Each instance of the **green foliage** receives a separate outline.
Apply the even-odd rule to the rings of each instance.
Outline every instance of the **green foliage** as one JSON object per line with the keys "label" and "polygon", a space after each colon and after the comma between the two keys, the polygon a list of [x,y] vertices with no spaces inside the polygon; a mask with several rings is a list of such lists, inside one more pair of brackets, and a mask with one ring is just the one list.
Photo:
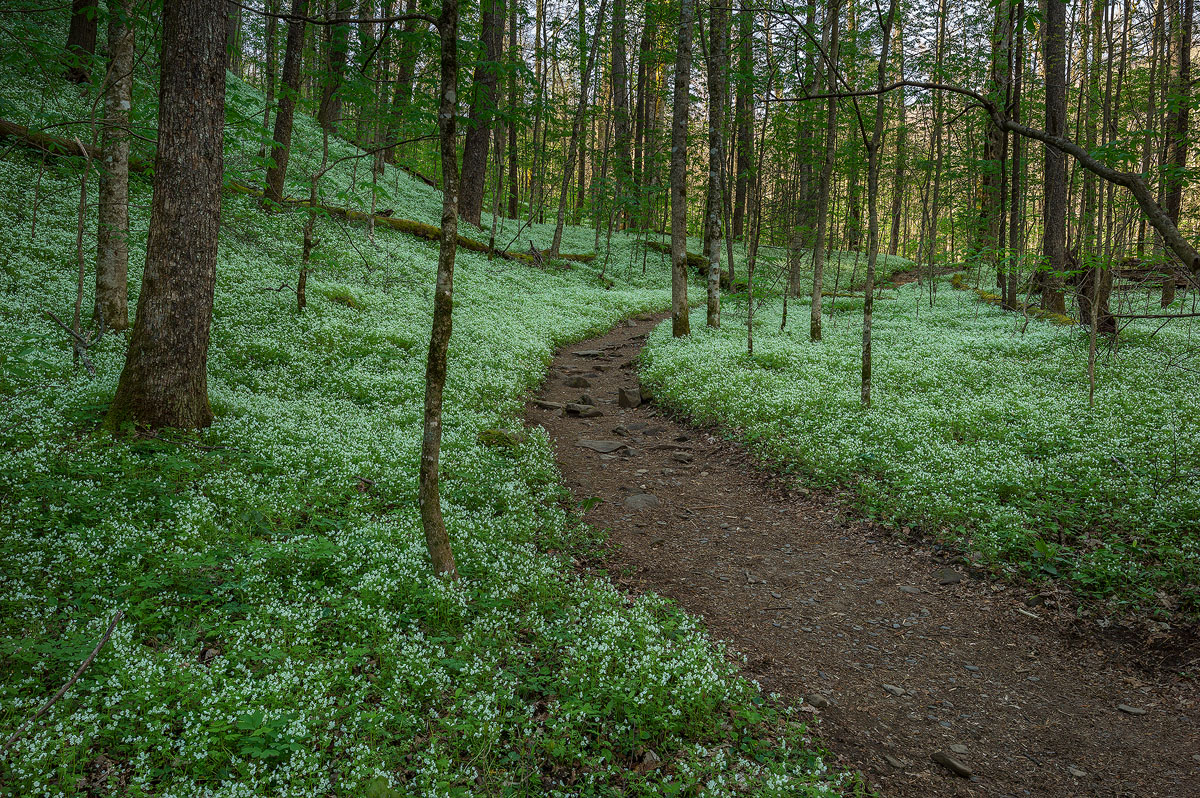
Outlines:
{"label": "green foliage", "polygon": [[[205,432],[115,439],[97,428],[122,367],[128,336],[109,335],[92,349],[96,377],[74,367],[62,332],[38,317],[39,306],[66,312],[75,302],[74,242],[79,165],[48,162],[40,178],[37,235],[32,241],[29,194],[41,167],[15,158],[0,162],[0,243],[15,278],[0,287],[0,339],[17,342],[0,375],[0,726],[11,731],[71,675],[118,608],[126,614],[105,648],[71,691],[15,745],[0,772],[0,791],[17,795],[72,795],[92,762],[113,762],[132,796],[354,795],[601,794],[834,795],[845,777],[829,770],[794,711],[767,704],[692,619],[652,594],[631,599],[602,578],[576,574],[569,555],[590,551],[596,536],[570,513],[546,434],[534,430],[516,447],[479,446],[481,431],[511,428],[557,346],[604,330],[626,315],[664,308],[669,269],[659,256],[634,270],[633,238],[616,235],[610,263],[573,263],[571,271],[540,271],[460,252],[442,462],[443,507],[463,579],[448,585],[430,572],[415,499],[424,369],[436,248],[381,224],[372,239],[333,213],[315,220],[322,266],[308,278],[315,301],[298,314],[291,293],[262,290],[295,278],[306,212],[261,213],[252,196],[230,191],[224,198],[208,387],[217,422]],[[233,80],[226,158],[233,172],[251,168],[259,137],[249,125],[262,96]],[[437,224],[440,195],[390,168],[378,183],[403,217]],[[14,72],[0,82],[7,103],[83,119],[78,92],[58,89],[41,105],[37,84]],[[136,302],[147,232],[150,185],[138,179],[132,184],[131,301]],[[290,187],[302,186],[320,148],[315,124],[298,119]],[[326,178],[351,204],[370,202],[349,164]],[[590,251],[593,231],[570,227],[563,248]],[[650,748],[663,766],[643,774],[631,767]],[[528,233],[545,248],[553,228],[535,224]]]}
{"label": "green foliage", "polygon": [[1200,550],[1195,533],[1200,527],[1200,428],[1189,409],[1200,400],[1200,386],[1191,370],[1177,367],[1195,328],[1186,320],[1167,328],[1137,323],[1123,333],[1119,349],[1099,353],[1095,408],[1088,407],[1087,336],[1079,327],[1049,324],[978,303],[972,291],[939,291],[932,310],[914,283],[895,291],[895,300],[875,304],[873,403],[869,412],[860,408],[861,299],[849,314],[838,300],[825,320],[823,342],[809,343],[807,325],[779,333],[780,302],[775,299],[756,311],[755,354],[746,356],[744,318],[726,310],[720,331],[706,330],[695,317],[691,340],[671,339],[667,329],[656,329],[643,353],[643,379],[660,399],[700,419],[739,428],[757,449],[809,481],[853,486],[864,509],[874,517],[913,525],[976,551],[999,568],[1038,577],[1060,577],[1088,596],[1146,609],[1200,612]]}

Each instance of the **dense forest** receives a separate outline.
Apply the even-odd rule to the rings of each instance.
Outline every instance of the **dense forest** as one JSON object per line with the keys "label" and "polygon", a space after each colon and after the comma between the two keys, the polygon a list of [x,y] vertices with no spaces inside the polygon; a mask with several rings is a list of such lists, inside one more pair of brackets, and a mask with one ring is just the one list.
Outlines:
{"label": "dense forest", "polygon": [[800,1],[620,0],[0,0],[0,792],[16,796],[497,795],[1193,795],[1200,771],[1200,212],[1193,0]]}

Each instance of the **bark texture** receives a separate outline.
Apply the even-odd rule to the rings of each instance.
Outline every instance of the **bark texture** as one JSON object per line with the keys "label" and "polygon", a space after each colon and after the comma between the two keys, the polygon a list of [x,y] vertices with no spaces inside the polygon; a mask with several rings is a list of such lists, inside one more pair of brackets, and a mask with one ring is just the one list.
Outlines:
{"label": "bark texture", "polygon": [[72,0],[70,22],[66,46],[67,79],[75,83],[83,83],[90,80],[88,67],[94,54],[97,40],[97,26],[98,0]]}
{"label": "bark texture", "polygon": [[109,65],[104,89],[102,150],[99,192],[94,319],[104,327],[116,331],[128,329],[127,273],[129,254],[129,220],[128,197],[130,139],[128,128],[132,94],[132,75],[134,59],[134,30],[130,16],[132,0],[116,0],[111,3],[108,30]]}
{"label": "bark texture", "polygon": [[722,234],[722,213],[724,206],[723,174],[725,153],[724,138],[724,110],[726,102],[726,74],[728,70],[728,8],[724,6],[724,0],[718,0],[711,5],[709,16],[709,55],[707,69],[709,96],[709,139],[707,217],[708,264],[707,283],[707,326],[716,328],[720,326],[720,289]]}
{"label": "bark texture", "polygon": [[[1068,199],[1066,154],[1054,148],[1046,148],[1045,153],[1044,183],[1043,234],[1042,248],[1047,272],[1043,284],[1042,308],[1060,313],[1065,312],[1063,277],[1066,265],[1066,219]],[[1043,0],[1043,43],[1045,80],[1045,131],[1048,136],[1063,138],[1066,132],[1066,74],[1065,29],[1066,4],[1057,0]]]}
{"label": "bark texture", "polygon": [[225,35],[224,0],[165,0],[162,19],[162,63],[159,102],[158,143],[145,272],[126,361],[106,423],[114,431],[129,422],[154,429],[164,427],[199,428],[211,424],[206,371],[220,219],[220,194],[223,176],[223,147],[225,80]]}
{"label": "bark texture", "polygon": [[426,372],[422,449],[419,470],[418,497],[423,528],[434,572],[457,580],[457,568],[440,506],[439,464],[442,429],[443,394],[447,375],[447,352],[452,330],[453,279],[457,242],[459,171],[456,152],[457,54],[458,0],[445,0],[439,19],[441,76],[438,118],[443,184],[443,203],[432,329]]}
{"label": "bark texture", "polygon": [[488,151],[497,101],[498,69],[502,53],[505,10],[503,0],[483,0],[481,8],[482,27],[480,40],[483,50],[483,60],[476,64],[472,85],[473,91],[464,143],[461,183],[460,214],[463,220],[477,226],[481,226],[481,214],[487,174]]}
{"label": "bark texture", "polygon": [[671,141],[670,176],[671,216],[672,301],[672,336],[679,337],[690,335],[689,310],[687,296],[687,253],[686,248],[687,226],[686,189],[687,167],[687,144],[694,7],[694,0],[681,0],[678,41],[675,70]]}
{"label": "bark texture", "polygon": [[279,99],[271,155],[271,163],[266,174],[266,186],[264,194],[264,205],[282,202],[293,127],[295,109],[300,87],[300,72],[305,22],[302,18],[307,15],[308,0],[293,0],[291,11],[293,18],[289,21],[286,47],[279,91]]}

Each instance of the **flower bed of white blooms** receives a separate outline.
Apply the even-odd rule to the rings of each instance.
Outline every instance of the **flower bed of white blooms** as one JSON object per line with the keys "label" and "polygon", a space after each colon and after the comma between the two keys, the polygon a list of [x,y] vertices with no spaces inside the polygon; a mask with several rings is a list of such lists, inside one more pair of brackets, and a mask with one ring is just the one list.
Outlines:
{"label": "flower bed of white blooms", "polygon": [[804,479],[823,485],[852,485],[862,505],[875,516],[920,527],[1007,567],[1035,574],[1064,576],[1086,594],[1158,608],[1200,609],[1200,421],[1193,410],[1200,401],[1196,337],[1200,329],[1192,320],[1135,324],[1124,331],[1115,351],[1101,338],[1097,369],[1095,407],[1088,404],[1086,328],[1058,326],[1024,318],[977,302],[973,292],[951,290],[944,282],[932,310],[913,284],[883,294],[875,304],[873,402],[869,412],[860,407],[862,300],[838,300],[832,318],[827,303],[823,342],[808,341],[807,305],[781,333],[778,298],[757,309],[754,356],[746,354],[745,306],[726,309],[721,330],[705,329],[702,314],[693,315],[691,339],[672,339],[669,328],[657,328],[643,353],[642,375],[657,396],[698,419],[733,429],[762,453]]}
{"label": "flower bed of white blooms", "polygon": [[[461,251],[457,267],[443,466],[443,504],[462,579],[451,586],[431,576],[418,517],[415,489],[436,245],[380,229],[371,243],[362,228],[320,219],[306,312],[295,310],[295,286],[303,213],[263,214],[251,198],[231,193],[225,198],[208,379],[216,423],[204,433],[117,440],[98,429],[123,363],[127,336],[108,336],[90,351],[97,376],[73,366],[65,334],[40,314],[44,308],[68,319],[75,299],[78,167],[39,160],[17,150],[0,163],[0,727],[5,738],[74,672],[118,609],[127,615],[74,688],[12,746],[0,768],[0,791],[22,796],[73,795],[85,787],[131,796],[672,795],[834,795],[847,783],[824,762],[795,712],[764,698],[694,620],[652,595],[632,599],[575,567],[573,556],[593,550],[597,537],[574,517],[544,433],[536,430],[517,449],[486,448],[475,441],[480,429],[516,426],[523,395],[540,380],[555,346],[602,331],[625,316],[666,306],[669,269],[652,253],[645,277],[630,238],[615,238],[608,290],[596,264],[546,272]],[[401,215],[436,224],[441,207],[437,192],[388,170],[380,199]],[[135,308],[148,224],[149,185],[134,180],[130,307]],[[300,119],[295,164],[311,164],[317,135],[310,120]],[[563,251],[591,251],[593,231],[571,228]],[[529,236],[546,246],[551,228],[538,225]],[[90,271],[83,312],[91,310]],[[22,83],[6,99],[20,104]]]}

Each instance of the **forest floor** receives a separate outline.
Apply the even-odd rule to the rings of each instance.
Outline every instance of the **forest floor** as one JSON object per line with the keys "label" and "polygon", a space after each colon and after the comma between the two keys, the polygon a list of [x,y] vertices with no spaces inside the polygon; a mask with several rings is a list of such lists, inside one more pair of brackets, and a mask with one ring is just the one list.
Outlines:
{"label": "forest floor", "polygon": [[[798,486],[764,467],[745,448],[708,429],[692,426],[651,403],[621,408],[618,391],[637,387],[636,357],[660,316],[643,315],[599,337],[560,350],[539,396],[527,408],[527,421],[550,432],[565,482],[581,501],[597,498],[585,519],[610,533],[606,568],[618,584],[632,592],[655,591],[703,618],[711,634],[745,657],[744,673],[820,718],[820,734],[843,766],[856,769],[884,796],[973,795],[1192,796],[1200,776],[1200,685],[1178,667],[1193,651],[1187,641],[1167,641],[1158,647],[1084,632],[1069,620],[1070,599],[1039,606],[1022,586],[976,570],[955,552],[862,520],[842,497]],[[581,401],[602,413],[568,414],[554,406]]]}

